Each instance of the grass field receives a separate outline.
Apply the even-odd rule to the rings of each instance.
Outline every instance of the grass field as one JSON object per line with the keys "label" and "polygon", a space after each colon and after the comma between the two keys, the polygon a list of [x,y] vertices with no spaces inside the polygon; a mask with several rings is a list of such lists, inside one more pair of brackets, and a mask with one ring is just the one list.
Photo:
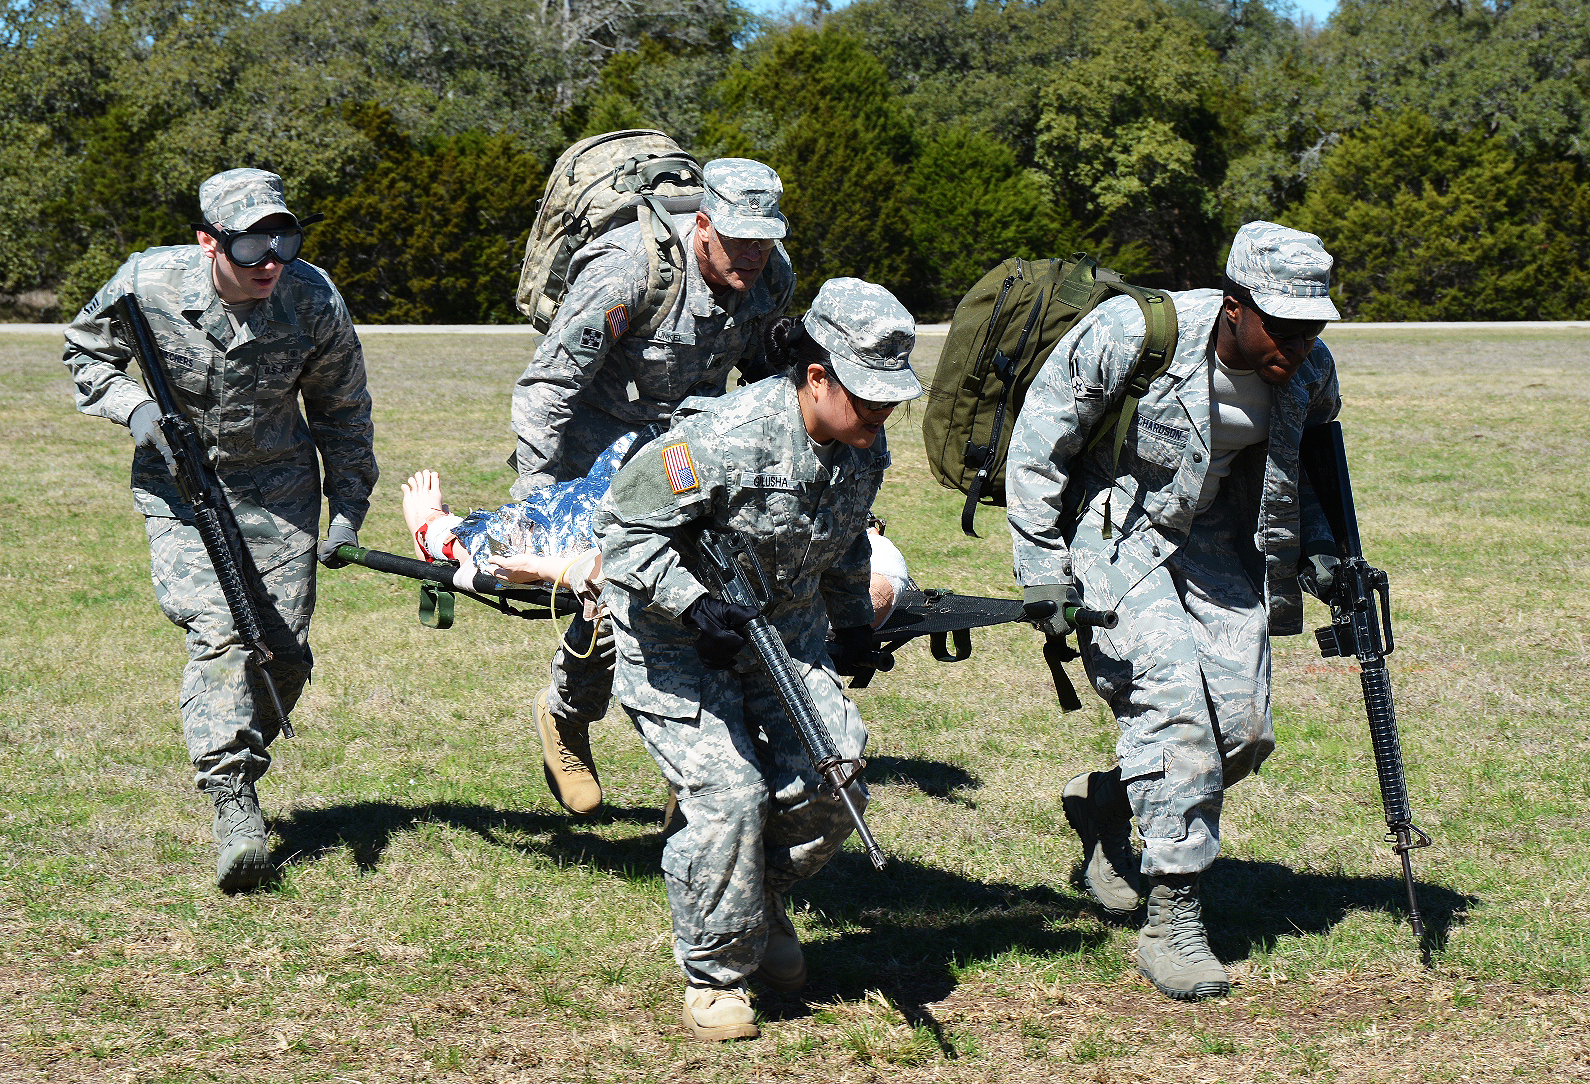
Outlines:
{"label": "grass field", "polygon": [[[417,625],[413,585],[358,568],[323,573],[314,633],[317,674],[261,788],[282,879],[271,891],[228,899],[213,890],[208,803],[192,789],[176,709],[182,638],[154,607],[141,526],[130,509],[126,431],[75,414],[57,339],[0,337],[0,532],[0,998],[0,1081],[972,1081],[1457,1081],[1590,1079],[1590,645],[1590,334],[1440,333],[1411,330],[1336,336],[1365,549],[1391,576],[1398,649],[1391,659],[1414,810],[1436,845],[1415,855],[1419,889],[1436,945],[1426,968],[1407,928],[1395,865],[1386,845],[1357,681],[1348,664],[1318,659],[1309,635],[1276,644],[1276,756],[1227,797],[1223,855],[1204,883],[1215,947],[1235,979],[1230,999],[1188,1007],[1167,1002],[1135,975],[1132,931],[1106,922],[1073,883],[1077,848],[1059,810],[1060,787],[1079,768],[1107,765],[1115,734],[1097,700],[1061,716],[1033,632],[1008,626],[976,637],[972,661],[940,665],[917,643],[857,698],[873,734],[871,827],[894,862],[880,875],[851,847],[794,899],[813,977],[806,998],[762,996],[763,1039],[716,1049],[686,1039],[658,862],[662,784],[619,710],[593,732],[609,805],[594,821],[566,817],[544,791],[529,715],[556,633],[460,600],[457,627],[441,633]],[[508,489],[507,390],[533,343],[526,337],[376,336],[367,342],[383,472],[364,544],[403,551],[397,484],[418,466],[437,467],[454,505],[499,504]],[[985,540],[960,537],[957,498],[929,482],[913,415],[897,418],[889,437],[896,465],[877,503],[922,584],[1013,596],[1001,517],[984,512]]]}

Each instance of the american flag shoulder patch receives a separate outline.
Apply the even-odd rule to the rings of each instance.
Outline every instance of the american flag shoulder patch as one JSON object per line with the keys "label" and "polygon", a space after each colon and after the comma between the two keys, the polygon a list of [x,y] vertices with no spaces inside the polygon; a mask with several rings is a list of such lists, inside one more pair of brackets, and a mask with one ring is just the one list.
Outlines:
{"label": "american flag shoulder patch", "polygon": [[699,480],[686,443],[677,443],[662,449],[661,455],[670,486],[674,495],[680,495],[699,488]]}
{"label": "american flag shoulder patch", "polygon": [[622,304],[618,304],[605,311],[605,316],[612,338],[616,340],[623,335],[629,326],[626,307]]}

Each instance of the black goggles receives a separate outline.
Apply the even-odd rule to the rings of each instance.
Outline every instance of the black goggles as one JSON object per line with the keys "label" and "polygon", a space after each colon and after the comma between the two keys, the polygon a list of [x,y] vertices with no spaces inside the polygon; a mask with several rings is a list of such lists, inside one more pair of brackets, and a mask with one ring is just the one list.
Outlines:
{"label": "black goggles", "polygon": [[324,215],[318,213],[299,220],[295,225],[254,230],[230,231],[202,223],[190,223],[191,227],[216,239],[231,262],[242,268],[257,267],[273,257],[284,266],[298,257],[304,241],[303,227],[323,220]]}

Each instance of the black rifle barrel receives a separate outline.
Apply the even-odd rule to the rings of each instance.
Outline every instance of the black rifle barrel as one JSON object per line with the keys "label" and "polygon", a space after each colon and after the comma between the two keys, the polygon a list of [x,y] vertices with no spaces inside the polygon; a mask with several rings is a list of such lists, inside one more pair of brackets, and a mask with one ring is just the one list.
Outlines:
{"label": "black rifle barrel", "polygon": [[[853,762],[845,761],[840,755],[779,634],[768,619],[759,612],[743,628],[778,695],[787,716],[813,766],[844,803],[868,857],[875,869],[884,870],[888,860],[870,833],[850,786],[859,772],[847,770]],[[700,541],[704,572],[722,600],[760,611],[763,603],[734,555],[735,541],[703,531]],[[753,562],[756,556],[747,549],[742,549]],[[758,567],[758,579],[764,579]]]}
{"label": "black rifle barrel", "polygon": [[274,659],[265,639],[244,559],[242,536],[219,481],[213,477],[194,426],[185,415],[172,390],[162,355],[135,294],[124,294],[113,303],[113,312],[162,415],[158,425],[171,453],[169,465],[180,495],[191,511],[193,523],[208,556],[240,640],[244,641],[279,721],[284,738],[295,735],[278,690],[265,664]]}
{"label": "black rifle barrel", "polygon": [[1332,611],[1332,624],[1315,631],[1323,657],[1352,655],[1359,661],[1362,690],[1386,825],[1402,867],[1412,929],[1422,942],[1425,930],[1417,899],[1409,852],[1430,845],[1430,837],[1413,823],[1390,678],[1384,657],[1394,650],[1390,617],[1388,578],[1384,572],[1369,565],[1363,557],[1340,423],[1306,428],[1299,458],[1334,535],[1340,563],[1325,594]]}

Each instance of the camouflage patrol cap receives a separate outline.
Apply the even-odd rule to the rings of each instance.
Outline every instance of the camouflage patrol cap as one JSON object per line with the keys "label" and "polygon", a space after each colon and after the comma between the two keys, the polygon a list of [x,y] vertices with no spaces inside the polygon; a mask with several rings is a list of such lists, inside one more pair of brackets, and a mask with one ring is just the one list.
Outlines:
{"label": "camouflage patrol cap", "polygon": [[915,343],[915,324],[910,314],[889,291],[878,285],[855,278],[835,278],[824,281],[802,321],[805,333],[828,352],[835,372],[843,386],[859,398],[877,402],[899,402],[917,398],[923,389],[908,360]]}
{"label": "camouflage patrol cap", "polygon": [[215,174],[200,184],[199,193],[201,214],[207,223],[229,231],[245,230],[267,217],[283,213],[297,220],[286,207],[282,180],[277,174],[254,168],[237,168]]}
{"label": "camouflage patrol cap", "polygon": [[783,192],[782,183],[776,172],[760,162],[738,158],[720,158],[708,162],[703,169],[704,195],[701,209],[711,221],[714,228],[722,236],[747,239],[777,239],[785,237],[788,231],[787,221],[778,208]]}
{"label": "camouflage patrol cap", "polygon": [[1313,321],[1340,319],[1340,314],[1328,296],[1329,277],[1333,259],[1325,250],[1318,236],[1265,221],[1253,221],[1242,226],[1234,238],[1225,268],[1226,277],[1251,291],[1255,305],[1263,312],[1282,319]]}

